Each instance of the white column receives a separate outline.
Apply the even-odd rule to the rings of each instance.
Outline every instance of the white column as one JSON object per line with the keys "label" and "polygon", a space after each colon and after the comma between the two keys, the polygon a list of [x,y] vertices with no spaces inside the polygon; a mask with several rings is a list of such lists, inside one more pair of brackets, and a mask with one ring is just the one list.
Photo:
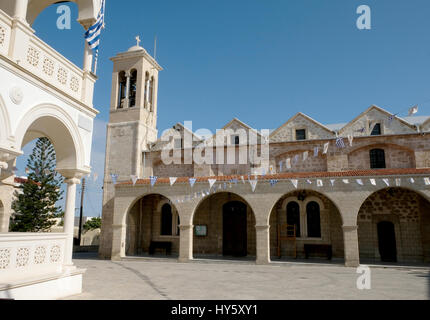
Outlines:
{"label": "white column", "polygon": [[257,256],[256,263],[259,264],[269,264],[270,262],[270,225],[263,225],[261,226],[256,226],[256,252]]}
{"label": "white column", "polygon": [[15,0],[15,6],[13,16],[13,18],[20,20],[24,22],[27,22],[26,18],[27,16],[28,0]]}
{"label": "white column", "polygon": [[193,259],[193,225],[181,225],[179,226],[180,230],[180,235],[179,256],[179,262],[187,262]]}
{"label": "white column", "polygon": [[89,46],[88,42],[86,40],[85,42],[84,55],[83,70],[86,71],[90,72],[92,71],[93,53],[92,49]]}
{"label": "white column", "polygon": [[80,180],[76,178],[66,179],[65,182],[67,185],[66,203],[66,207],[64,217],[64,231],[67,235],[66,247],[64,254],[64,266],[73,266],[72,258],[73,250],[74,225],[75,210],[76,196],[76,185],[80,184]]}

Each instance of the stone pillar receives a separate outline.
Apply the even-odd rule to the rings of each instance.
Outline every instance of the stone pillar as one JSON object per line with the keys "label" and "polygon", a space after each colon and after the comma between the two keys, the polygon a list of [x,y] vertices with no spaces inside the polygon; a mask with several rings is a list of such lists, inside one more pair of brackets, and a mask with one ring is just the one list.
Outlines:
{"label": "stone pillar", "polygon": [[179,262],[188,262],[193,259],[193,225],[181,225],[179,226],[180,230],[180,235],[179,256]]}
{"label": "stone pillar", "polygon": [[127,71],[125,75],[126,77],[126,87],[125,104],[125,108],[129,108],[129,102],[130,86],[130,81],[131,75],[129,71]]}
{"label": "stone pillar", "polygon": [[345,265],[347,267],[359,267],[359,257],[358,234],[358,226],[356,225],[354,226],[343,226],[344,253]]}
{"label": "stone pillar", "polygon": [[67,235],[66,247],[64,253],[64,266],[73,266],[72,258],[73,250],[74,225],[75,210],[76,196],[76,185],[80,184],[80,180],[76,178],[72,178],[70,179],[66,179],[65,182],[67,185],[66,203],[66,207],[64,217],[64,231]]}
{"label": "stone pillar", "polygon": [[89,45],[87,41],[85,41],[84,55],[83,70],[86,71],[90,72],[92,71],[93,53],[93,52]]}
{"label": "stone pillar", "polygon": [[13,18],[27,23],[27,16],[28,0],[15,0],[15,5],[14,9]]}
{"label": "stone pillar", "polygon": [[263,225],[261,226],[256,226],[256,252],[257,256],[256,263],[259,264],[269,264],[270,262],[270,225]]}
{"label": "stone pillar", "polygon": [[119,261],[122,258],[126,256],[125,250],[126,242],[126,225],[112,225],[112,243],[111,260],[115,261]]}

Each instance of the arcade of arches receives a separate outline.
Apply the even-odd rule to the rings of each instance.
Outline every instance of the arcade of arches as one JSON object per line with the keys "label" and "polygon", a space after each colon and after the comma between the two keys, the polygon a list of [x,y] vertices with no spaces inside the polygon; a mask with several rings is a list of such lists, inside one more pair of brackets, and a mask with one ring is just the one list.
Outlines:
{"label": "arcade of arches", "polygon": [[[390,188],[374,192],[362,204],[357,217],[359,256],[362,262],[430,262],[430,202],[414,191],[401,188]],[[270,256],[272,260],[278,259],[279,253],[282,258],[305,258],[305,245],[322,245],[330,247],[333,260],[345,261],[344,224],[343,217],[335,203],[322,193],[311,190],[298,190],[286,194],[280,198],[272,208],[269,218],[269,236]],[[252,206],[238,194],[226,192],[213,193],[196,205],[191,219],[193,229],[189,243],[194,258],[217,257],[248,257],[253,260],[258,254],[258,241],[256,217]],[[180,213],[172,203],[164,196],[153,194],[139,199],[128,212],[126,219],[126,255],[148,255],[151,242],[170,242],[173,257],[180,253],[181,236],[180,229]],[[296,238],[295,243],[281,238],[286,224],[295,226]],[[328,258],[324,253],[311,252],[309,258]],[[162,254],[167,254],[162,247],[155,250]],[[278,233],[280,229],[281,241]]]}

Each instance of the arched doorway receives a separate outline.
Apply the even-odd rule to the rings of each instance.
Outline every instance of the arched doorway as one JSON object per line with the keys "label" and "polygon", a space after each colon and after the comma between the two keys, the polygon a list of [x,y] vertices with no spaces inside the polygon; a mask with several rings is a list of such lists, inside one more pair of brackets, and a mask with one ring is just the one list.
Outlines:
{"label": "arched doorway", "polygon": [[222,192],[212,194],[201,202],[195,211],[193,218],[194,231],[193,240],[193,250],[194,256],[198,258],[223,257],[256,257],[256,241],[255,218],[252,209],[243,198],[233,193]]}
{"label": "arched doorway", "polygon": [[[306,257],[305,248],[313,247],[308,251],[309,258],[316,258],[327,259],[331,256],[334,260],[343,260],[344,256],[344,250],[342,224],[342,218],[340,213],[335,204],[328,198],[322,194],[311,190],[298,190],[287,194],[280,198],[272,210],[270,217],[270,253],[273,260],[281,258],[284,259],[297,258],[301,259]],[[295,226],[295,240],[291,231],[291,226]],[[287,232],[287,224],[289,229]]]}
{"label": "arched doorway", "polygon": [[362,205],[359,211],[357,220],[358,226],[358,235],[360,258],[362,262],[426,262],[430,261],[430,202],[425,198],[416,192],[405,188],[397,187],[393,187],[380,190],[374,193],[367,198]]}
{"label": "arched doorway", "polygon": [[180,222],[178,212],[170,200],[163,196],[158,194],[151,194],[138,199],[128,212],[126,218],[126,241],[125,254],[129,256],[166,255],[177,256],[179,252],[179,226]]}
{"label": "arched doorway", "polygon": [[377,224],[378,246],[381,258],[381,261],[386,262],[397,262],[397,251],[395,235],[395,228],[393,223],[389,221],[382,221]]}
{"label": "arched doorway", "polygon": [[223,255],[226,256],[238,256],[238,257],[247,255],[247,206],[243,202],[237,201],[233,201],[228,203],[224,204],[223,209]]}

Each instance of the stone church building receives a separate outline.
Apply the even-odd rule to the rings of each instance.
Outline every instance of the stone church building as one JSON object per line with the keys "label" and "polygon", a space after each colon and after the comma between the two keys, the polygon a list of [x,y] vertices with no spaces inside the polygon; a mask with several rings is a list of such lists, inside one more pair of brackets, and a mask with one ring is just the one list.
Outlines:
{"label": "stone church building", "polygon": [[[129,256],[145,256],[154,252],[170,254],[183,262],[198,258],[247,257],[262,265],[281,258],[332,258],[343,262],[347,266],[357,266],[361,261],[409,263],[430,262],[430,116],[413,116],[401,118],[373,105],[346,124],[325,125],[300,112],[266,136],[237,119],[231,121],[222,129],[240,133],[222,141],[222,152],[238,155],[241,148],[250,146],[247,138],[253,134],[257,136],[255,146],[261,155],[265,144],[269,154],[258,166],[250,161],[240,162],[237,156],[231,164],[198,163],[185,159],[200,147],[216,137],[204,138],[179,123],[159,136],[157,129],[157,104],[159,73],[163,69],[143,48],[137,45],[111,59],[114,63],[109,124],[107,128],[107,141],[104,184],[102,234],[99,253],[102,258],[119,259]],[[167,145],[172,146],[175,163],[165,164],[163,152]],[[192,137],[192,143],[185,143],[187,135]]]}

